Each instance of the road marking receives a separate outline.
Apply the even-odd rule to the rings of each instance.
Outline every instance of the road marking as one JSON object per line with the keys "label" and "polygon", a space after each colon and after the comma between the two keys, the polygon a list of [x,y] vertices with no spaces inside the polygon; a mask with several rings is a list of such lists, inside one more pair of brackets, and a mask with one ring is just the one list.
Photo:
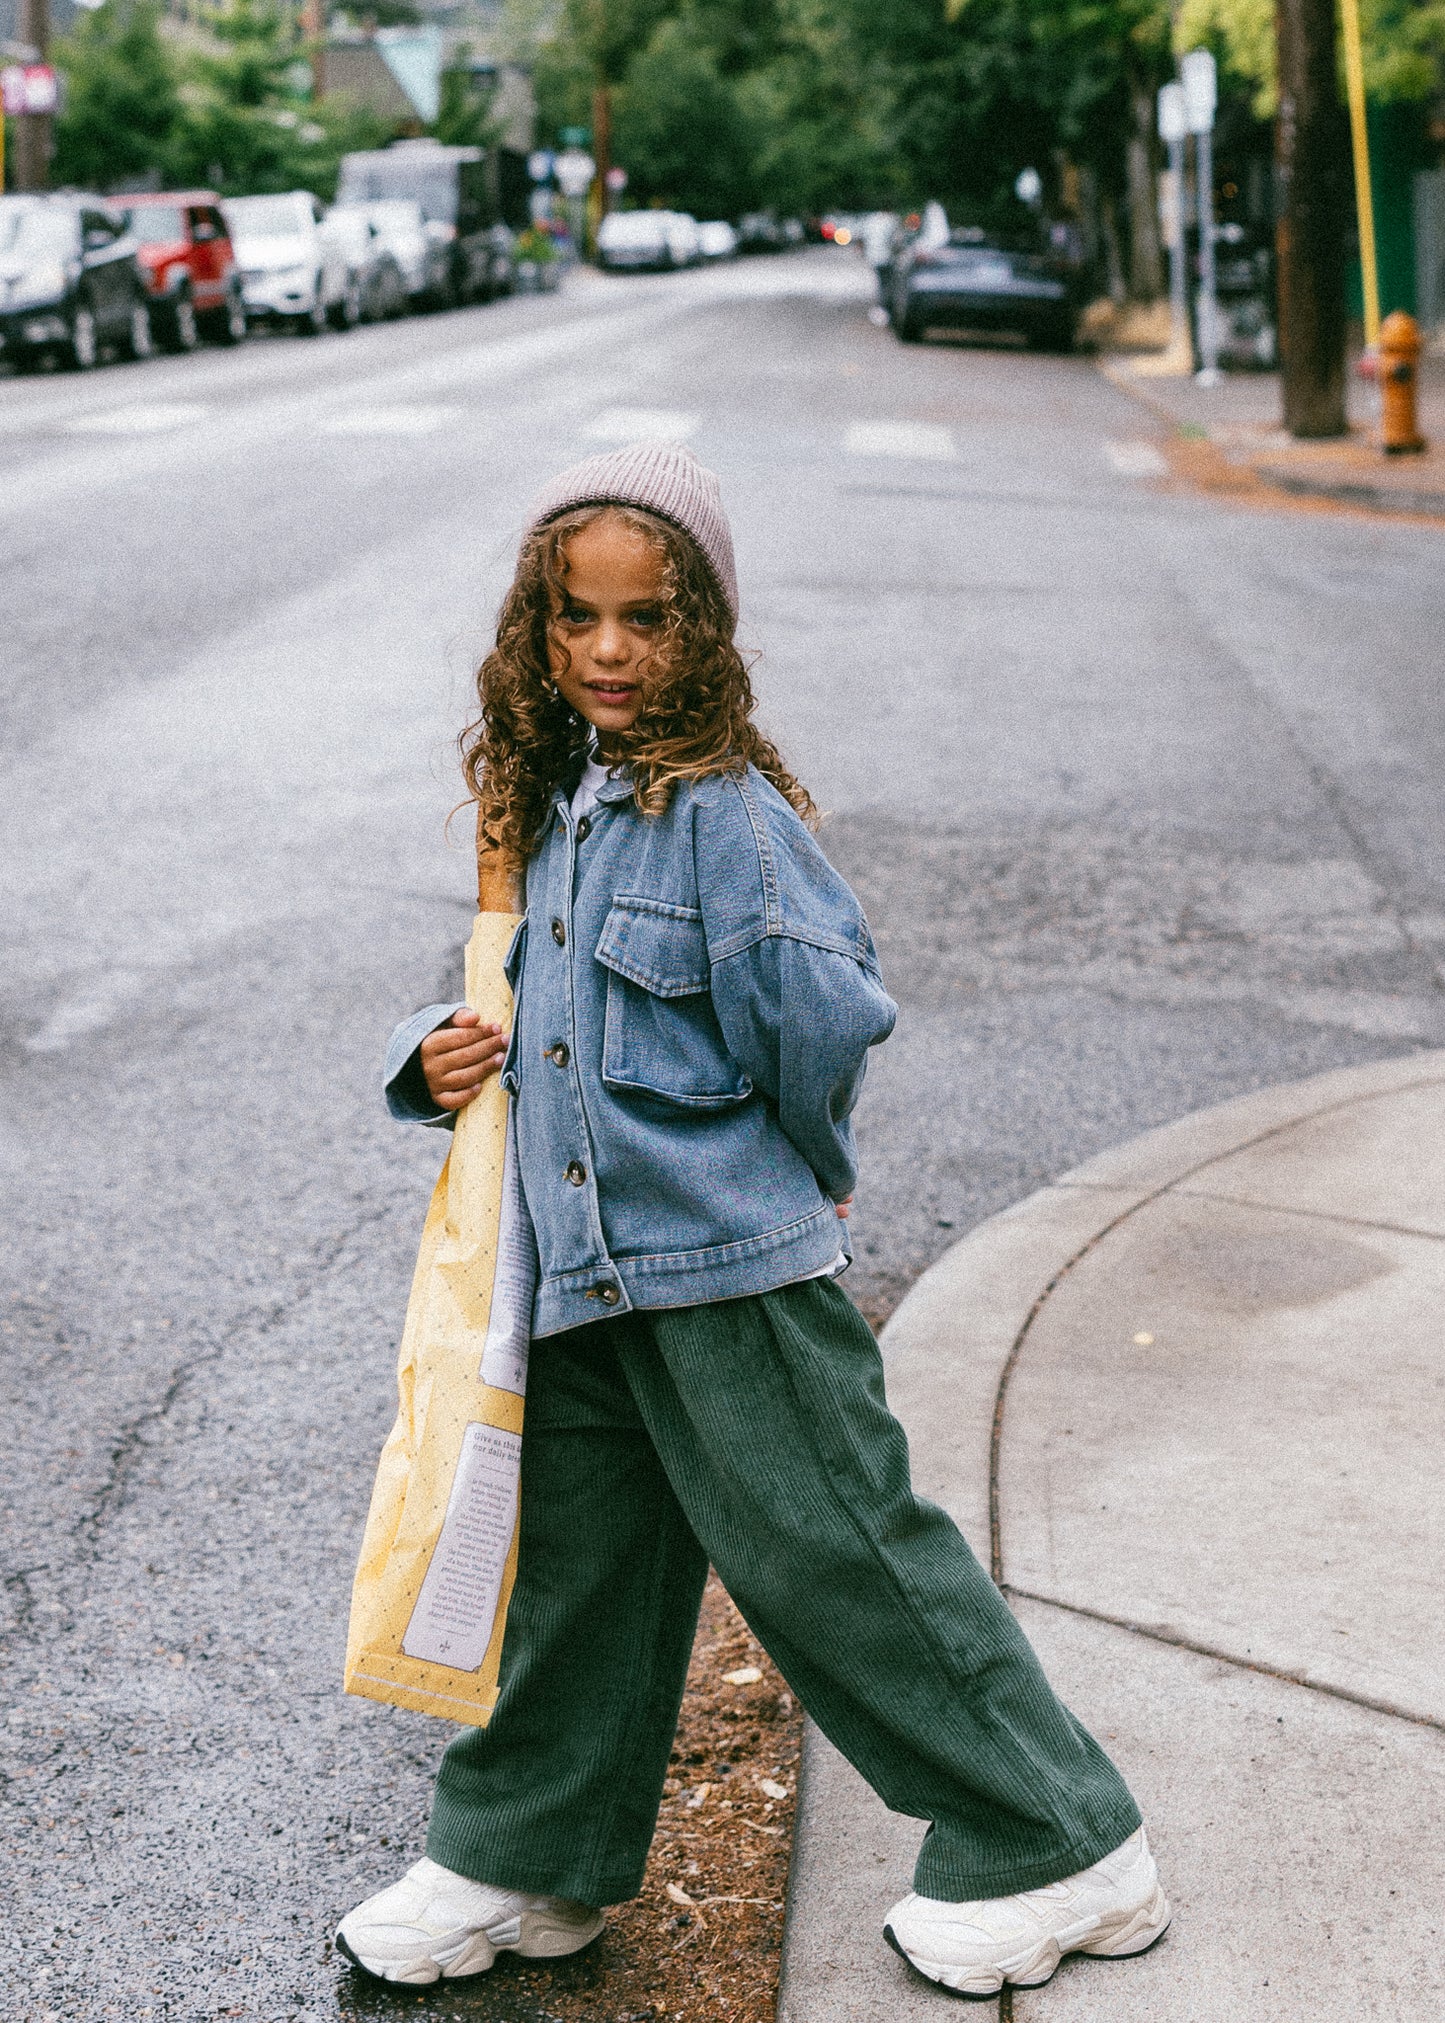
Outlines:
{"label": "road marking", "polygon": [[1153,444],[1140,440],[1111,440],[1104,443],[1104,453],[1115,472],[1122,476],[1133,478],[1153,478],[1167,475],[1169,467],[1165,458]]}
{"label": "road marking", "polygon": [[450,405],[414,403],[394,406],[363,406],[327,417],[321,424],[322,431],[331,434],[357,436],[418,436],[437,432],[455,421],[461,411]]}
{"label": "road marking", "polygon": [[83,414],[67,420],[63,426],[71,432],[142,436],[165,432],[192,425],[206,418],[210,411],[207,406],[194,403],[158,403],[135,404]]}
{"label": "road marking", "polygon": [[870,457],[945,460],[952,459],[956,454],[952,431],[945,426],[916,422],[865,422],[850,425],[843,440],[847,454]]}
{"label": "road marking", "polygon": [[700,419],[696,413],[681,410],[619,407],[603,410],[587,426],[584,432],[587,437],[610,442],[665,441],[683,441],[695,431]]}

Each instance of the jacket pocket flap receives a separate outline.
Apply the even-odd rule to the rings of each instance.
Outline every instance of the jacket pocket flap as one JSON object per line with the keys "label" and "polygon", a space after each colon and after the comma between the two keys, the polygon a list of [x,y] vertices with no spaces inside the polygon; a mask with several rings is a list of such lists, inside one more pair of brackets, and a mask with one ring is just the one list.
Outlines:
{"label": "jacket pocket flap", "polygon": [[503,962],[503,973],[509,987],[515,995],[524,957],[528,919],[524,915],[516,927]]}
{"label": "jacket pocket flap", "polygon": [[598,962],[659,998],[683,997],[709,990],[710,966],[702,915],[698,910],[646,898],[618,897],[609,912],[595,951]]}

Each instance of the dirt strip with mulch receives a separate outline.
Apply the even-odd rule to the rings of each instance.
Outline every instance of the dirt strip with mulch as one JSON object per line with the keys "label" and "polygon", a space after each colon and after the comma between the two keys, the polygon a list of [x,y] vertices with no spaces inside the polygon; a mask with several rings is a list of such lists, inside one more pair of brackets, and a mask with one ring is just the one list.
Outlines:
{"label": "dirt strip with mulch", "polygon": [[337,1992],[341,2023],[406,2014],[448,2023],[682,2023],[773,2023],[803,1718],[794,1698],[713,1574],[708,1583],[663,1803],[642,1891],[636,1899],[609,1912],[607,1930],[584,1954],[553,1963],[520,1961],[507,1954],[486,1974],[417,1991],[395,1990],[350,1972]]}

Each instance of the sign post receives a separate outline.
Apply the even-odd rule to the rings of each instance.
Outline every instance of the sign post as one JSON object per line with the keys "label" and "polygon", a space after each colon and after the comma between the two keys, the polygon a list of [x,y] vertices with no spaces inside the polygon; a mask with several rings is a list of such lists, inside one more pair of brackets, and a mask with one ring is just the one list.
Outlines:
{"label": "sign post", "polygon": [[1220,381],[1218,366],[1218,307],[1216,281],[1212,135],[1217,104],[1217,76],[1214,55],[1206,48],[1189,51],[1181,61],[1181,84],[1188,127],[1196,139],[1196,189],[1200,252],[1200,285],[1195,303],[1201,365],[1196,377],[1201,386],[1216,386]]}
{"label": "sign post", "polygon": [[1171,329],[1170,354],[1192,367],[1193,352],[1189,329],[1184,214],[1185,154],[1188,120],[1183,87],[1178,81],[1165,84],[1158,93],[1158,134],[1166,149],[1168,162],[1167,183],[1161,194],[1161,220],[1169,256]]}

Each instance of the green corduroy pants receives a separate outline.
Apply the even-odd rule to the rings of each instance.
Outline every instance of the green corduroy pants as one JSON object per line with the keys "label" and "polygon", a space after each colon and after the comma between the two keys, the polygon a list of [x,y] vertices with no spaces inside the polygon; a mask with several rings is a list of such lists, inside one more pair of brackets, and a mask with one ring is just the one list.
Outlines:
{"label": "green corduroy pants", "polygon": [[913,1880],[920,1894],[957,1902],[1038,1887],[1084,1868],[1126,1840],[1140,1822],[1131,1794],[1100,1747],[1055,1697],[1020,1627],[948,1516],[912,1492],[904,1433],[886,1406],[881,1359],[870,1328],[832,1280],[813,1280],[729,1302],[610,1318],[533,1344],[522,1457],[520,1562],[503,1645],[500,1699],[488,1728],[467,1731],[444,1753],[426,1850],[445,1867],[498,1886],[606,1905],[638,1890],[656,1819],[709,1559],[752,1629],[817,1724],[895,1812],[929,1821]]}

